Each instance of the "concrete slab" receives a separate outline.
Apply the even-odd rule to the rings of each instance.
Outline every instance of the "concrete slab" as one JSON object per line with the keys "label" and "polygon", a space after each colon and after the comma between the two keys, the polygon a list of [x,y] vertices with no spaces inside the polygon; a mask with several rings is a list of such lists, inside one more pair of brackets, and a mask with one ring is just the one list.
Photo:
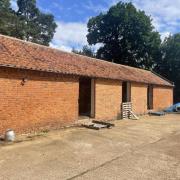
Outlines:
{"label": "concrete slab", "polygon": [[103,129],[98,131],[82,128],[72,128],[56,131],[52,131],[42,136],[37,137],[33,140],[6,146],[0,146],[0,179],[11,179],[9,180],[30,179],[36,180],[43,179],[62,179],[91,179],[105,180],[120,179],[135,179],[139,180],[154,179],[180,179],[180,114],[173,114],[160,117],[146,116],[140,118],[140,120],[131,120],[115,121],[116,126],[112,129]]}

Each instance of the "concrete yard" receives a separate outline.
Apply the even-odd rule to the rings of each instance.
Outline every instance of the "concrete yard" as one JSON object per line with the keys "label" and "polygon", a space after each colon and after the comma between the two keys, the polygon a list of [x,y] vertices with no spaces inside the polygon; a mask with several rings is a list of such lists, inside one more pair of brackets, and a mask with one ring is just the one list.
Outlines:
{"label": "concrete yard", "polygon": [[43,179],[41,180],[51,179],[66,180],[70,179],[81,180],[97,180],[147,180],[145,179],[159,180],[180,179],[180,114],[176,114],[158,117],[152,116],[151,117],[147,116],[141,117],[140,120],[125,120],[115,121],[116,126],[112,129],[104,129],[99,131],[82,128],[72,128],[61,130],[52,131],[44,134],[44,135],[35,137],[30,140],[8,145],[0,145],[0,179],[11,180],[31,179],[36,180]]}

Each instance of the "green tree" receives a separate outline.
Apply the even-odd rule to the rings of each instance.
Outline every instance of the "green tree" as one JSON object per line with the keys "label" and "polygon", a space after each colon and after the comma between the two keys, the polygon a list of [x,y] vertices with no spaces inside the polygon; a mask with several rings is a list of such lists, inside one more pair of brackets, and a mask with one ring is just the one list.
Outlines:
{"label": "green tree", "polygon": [[10,0],[1,0],[0,3],[0,33],[6,35],[12,36],[20,38],[22,37],[22,34],[19,32],[21,32],[22,24],[20,20],[17,16],[15,12],[11,9],[10,5]]}
{"label": "green tree", "polygon": [[0,3],[0,32],[3,34],[8,34],[11,29],[9,27],[10,22],[11,21],[7,20],[11,18],[10,3],[10,0],[1,0]]}
{"label": "green tree", "polygon": [[163,76],[172,81],[175,83],[174,98],[175,102],[180,102],[180,33],[176,33],[178,34],[171,35],[167,38],[164,41],[161,46],[161,49],[162,57],[157,63],[155,70]]}
{"label": "green tree", "polygon": [[132,3],[125,3],[119,2],[117,5],[113,6],[109,9],[107,13],[102,13],[96,17],[91,18],[88,23],[88,31],[87,40],[90,45],[100,43],[104,44],[97,52],[97,57],[117,63],[124,64],[136,67],[151,68],[152,69],[155,59],[160,57],[159,49],[161,41],[159,33],[155,31],[152,25],[152,21],[150,17],[146,15],[144,11],[137,10]]}
{"label": "green tree", "polygon": [[40,11],[36,6],[36,0],[17,0],[18,9],[17,14],[18,17],[24,22],[22,31],[23,33],[23,39],[29,41],[45,45],[49,45],[49,44],[53,37],[57,26],[54,20],[54,16],[50,14],[45,14],[41,12]]}
{"label": "green tree", "polygon": [[96,55],[93,49],[89,46],[85,45],[86,46],[83,46],[82,50],[79,51],[75,49],[72,50],[72,52],[78,54],[90,57],[94,57],[92,58],[96,57]]}

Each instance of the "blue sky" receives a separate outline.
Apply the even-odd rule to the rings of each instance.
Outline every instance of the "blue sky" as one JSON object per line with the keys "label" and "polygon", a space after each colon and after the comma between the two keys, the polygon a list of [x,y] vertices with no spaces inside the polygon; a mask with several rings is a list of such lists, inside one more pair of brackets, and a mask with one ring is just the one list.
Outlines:
{"label": "blue sky", "polygon": [[[90,17],[98,15],[100,12],[104,12],[108,10],[110,6],[116,4],[119,0],[50,0],[37,0],[37,5],[43,12],[52,13],[55,17],[56,22],[58,26],[54,38],[51,43],[51,46],[57,48],[67,51],[71,51],[72,47],[79,49],[81,49],[83,45],[87,44],[86,36],[87,32],[87,28],[86,26],[87,22]],[[162,39],[170,34],[180,32],[180,0],[128,0],[121,0],[124,2],[132,2],[137,8],[145,11],[149,15],[153,18],[153,24],[156,30],[160,32]],[[12,0],[12,7],[16,9],[16,0]],[[93,48],[97,49],[98,45]]]}

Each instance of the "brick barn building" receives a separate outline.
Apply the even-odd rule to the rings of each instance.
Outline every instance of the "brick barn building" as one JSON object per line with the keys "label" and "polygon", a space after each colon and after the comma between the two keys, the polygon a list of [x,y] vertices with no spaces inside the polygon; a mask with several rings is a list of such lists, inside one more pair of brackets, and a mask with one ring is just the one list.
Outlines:
{"label": "brick barn building", "polygon": [[79,116],[87,116],[98,119],[107,120],[120,118],[121,112],[121,106],[122,102],[131,101],[133,106],[133,111],[137,114],[143,114],[147,113],[149,109],[158,110],[170,106],[173,102],[173,84],[159,76],[149,71],[122,65],[112,63],[87,57],[61,51],[12,38],[6,36],[0,35],[0,114],[0,132],[4,132],[7,128],[11,128],[18,132],[37,130],[43,127],[45,128],[64,126],[73,124],[78,120]]}

